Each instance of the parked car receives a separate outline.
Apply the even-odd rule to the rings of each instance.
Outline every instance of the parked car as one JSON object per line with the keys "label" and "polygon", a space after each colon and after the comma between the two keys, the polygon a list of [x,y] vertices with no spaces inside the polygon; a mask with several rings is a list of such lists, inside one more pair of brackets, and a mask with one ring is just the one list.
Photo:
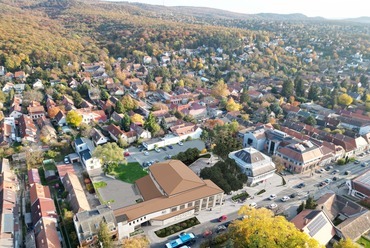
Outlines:
{"label": "parked car", "polygon": [[161,147],[162,150],[167,151],[167,148],[165,147]]}
{"label": "parked car", "polygon": [[351,173],[352,172],[348,170],[346,171],[345,171],[344,175],[350,175]]}
{"label": "parked car", "polygon": [[253,202],[249,204],[250,207],[255,208],[257,207],[257,203],[255,202]]}
{"label": "parked car", "polygon": [[167,155],[166,154],[165,159],[171,159],[172,157],[172,155]]}
{"label": "parked car", "polygon": [[332,182],[332,180],[328,178],[324,180],[326,181],[325,182],[328,184]]}
{"label": "parked car", "polygon": [[179,141],[178,144],[178,145],[183,146],[183,142]]}
{"label": "parked car", "polygon": [[361,167],[367,167],[369,163],[367,162],[363,162],[361,165]]}
{"label": "parked car", "polygon": [[155,149],[155,151],[158,153],[162,152],[160,151],[162,150],[157,147]]}
{"label": "parked car", "polygon": [[128,152],[124,152],[124,156],[126,157],[130,156],[130,153]]}
{"label": "parked car", "polygon": [[322,187],[327,185],[328,184],[324,181],[322,182],[320,182],[319,186]]}
{"label": "parked car", "polygon": [[269,209],[273,209],[277,208],[277,204],[273,203],[268,206]]}
{"label": "parked car", "polygon": [[270,200],[273,200],[277,197],[276,194],[271,194],[269,197]]}
{"label": "parked car", "polygon": [[305,183],[301,182],[303,183],[301,183],[298,185],[297,186],[298,188],[302,188],[306,186]]}
{"label": "parked car", "polygon": [[333,177],[332,179],[333,181],[337,181],[339,179],[337,177]]}
{"label": "parked car", "polygon": [[225,215],[223,215],[219,217],[218,220],[220,222],[227,220],[227,216]]}
{"label": "parked car", "polygon": [[359,164],[361,162],[359,160],[355,160],[354,163],[355,164]]}
{"label": "parked car", "polygon": [[224,225],[219,225],[216,230],[216,233],[219,233],[226,230],[228,228]]}
{"label": "parked car", "polygon": [[211,236],[212,236],[212,231],[210,230],[206,230],[205,232],[204,230],[202,237],[203,235],[203,239],[204,238]]}
{"label": "parked car", "polygon": [[291,199],[290,198],[289,196],[283,196],[281,199],[282,202],[285,202]]}
{"label": "parked car", "polygon": [[170,149],[173,149],[173,146],[171,145],[166,146]]}
{"label": "parked car", "polygon": [[295,193],[292,193],[290,196],[290,198],[294,198],[299,194]]}
{"label": "parked car", "polygon": [[69,164],[70,162],[69,157],[67,156],[64,157],[64,162],[65,164]]}
{"label": "parked car", "polygon": [[147,156],[149,156],[149,152],[148,151],[144,151],[144,155]]}

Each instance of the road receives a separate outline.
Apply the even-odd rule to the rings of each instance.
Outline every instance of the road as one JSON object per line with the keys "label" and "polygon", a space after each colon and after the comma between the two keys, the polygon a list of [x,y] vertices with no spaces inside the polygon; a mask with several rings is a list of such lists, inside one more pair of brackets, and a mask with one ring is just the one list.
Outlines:
{"label": "road", "polygon": [[[236,219],[238,216],[237,212],[242,205],[249,204],[253,202],[257,203],[257,207],[265,207],[273,203],[277,203],[278,207],[272,211],[278,213],[282,213],[286,216],[288,220],[292,219],[296,214],[296,210],[302,201],[306,200],[309,195],[313,196],[316,199],[325,194],[330,192],[334,192],[340,194],[346,194],[348,189],[345,185],[346,181],[357,176],[366,170],[370,169],[370,167],[363,167],[359,164],[349,163],[350,164],[340,166],[336,165],[333,165],[333,169],[321,173],[305,174],[301,175],[297,174],[283,176],[287,184],[278,186],[260,185],[254,188],[243,188],[252,195],[259,191],[261,188],[265,188],[266,192],[261,195],[254,195],[254,199],[249,199],[243,203],[234,203],[230,200],[231,196],[226,196],[226,200],[222,209],[215,209],[211,212],[207,211],[200,212],[199,215],[208,215],[209,217],[207,221],[201,221],[202,223],[186,231],[194,233],[198,238],[196,244],[192,245],[192,247],[198,247],[202,243],[204,239],[202,236],[205,230],[215,230],[220,223],[215,220],[220,216],[224,214],[228,216],[228,220]],[[151,247],[163,247],[168,241],[176,238],[177,234],[176,234],[163,241],[163,240],[151,245]],[[327,178],[331,179],[336,176],[338,179],[323,187],[319,187],[319,183],[323,181]],[[282,202],[281,199],[284,196],[289,196],[294,193],[298,195],[294,198],[292,198],[286,202]],[[358,159],[360,162],[370,160],[370,155],[365,156],[365,157]],[[277,195],[276,199],[272,200],[267,199],[271,193]],[[297,185],[303,182],[307,185],[302,188],[298,188]],[[351,175],[344,175],[345,171],[349,171],[351,171]],[[334,175],[332,174],[335,169],[340,171]]]}
{"label": "road", "polygon": [[196,148],[200,150],[200,151],[205,148],[205,145],[203,141],[199,140],[193,140],[189,141],[183,142],[183,146],[181,146],[177,144],[172,145],[173,149],[166,148],[165,152],[161,147],[161,151],[159,153],[154,150],[148,151],[148,155],[146,155],[142,152],[140,152],[138,148],[134,147],[130,147],[126,150],[131,154],[127,158],[128,162],[138,162],[142,165],[144,162],[153,161],[164,161],[166,160],[166,156],[170,155],[173,156],[177,155],[179,152],[183,152],[190,148]]}

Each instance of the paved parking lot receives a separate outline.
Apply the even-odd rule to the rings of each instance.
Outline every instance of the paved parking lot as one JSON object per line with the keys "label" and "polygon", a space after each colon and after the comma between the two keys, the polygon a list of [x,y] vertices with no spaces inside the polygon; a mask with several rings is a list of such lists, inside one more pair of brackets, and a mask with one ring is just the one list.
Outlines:
{"label": "paved parking lot", "polygon": [[205,148],[205,145],[203,141],[199,140],[193,140],[189,141],[183,142],[183,146],[181,146],[177,144],[172,145],[174,149],[168,149],[170,148],[166,147],[166,151],[162,150],[159,153],[154,150],[150,151],[148,151],[148,155],[146,155],[142,152],[140,152],[138,148],[134,147],[131,147],[127,149],[129,151],[130,155],[131,156],[127,157],[128,162],[132,162],[136,161],[140,163],[141,165],[145,162],[151,161],[155,161],[157,160],[161,162],[167,160],[166,156],[170,155],[173,156],[177,155],[179,152],[183,152],[190,148],[196,148],[200,150],[200,151]]}

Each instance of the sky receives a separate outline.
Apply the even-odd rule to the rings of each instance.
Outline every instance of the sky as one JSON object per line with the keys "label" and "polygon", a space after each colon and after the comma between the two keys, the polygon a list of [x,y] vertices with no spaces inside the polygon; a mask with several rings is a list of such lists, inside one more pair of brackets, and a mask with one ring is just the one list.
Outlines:
{"label": "sky", "polygon": [[131,0],[128,2],[136,2],[160,5],[173,6],[190,6],[209,7],[232,11],[236,12],[249,14],[262,13],[277,13],[281,14],[300,13],[304,14],[310,17],[320,16],[325,18],[334,19],[349,18],[365,16],[370,16],[370,9],[366,0]]}

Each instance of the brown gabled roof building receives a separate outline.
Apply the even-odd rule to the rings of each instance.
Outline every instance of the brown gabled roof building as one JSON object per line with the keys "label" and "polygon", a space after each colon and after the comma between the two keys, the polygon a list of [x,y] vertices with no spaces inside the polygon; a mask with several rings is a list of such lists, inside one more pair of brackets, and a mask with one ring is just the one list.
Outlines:
{"label": "brown gabled roof building", "polygon": [[66,172],[68,173],[63,177],[62,182],[65,188],[69,193],[67,199],[69,202],[72,208],[74,213],[80,212],[81,211],[90,210],[90,206],[88,202],[85,194],[79,179],[76,174],[70,172]]}
{"label": "brown gabled roof building", "polygon": [[147,221],[155,222],[158,225],[168,224],[176,219],[172,218],[178,215],[184,215],[191,216],[196,212],[214,207],[222,202],[223,192],[219,187],[209,180],[202,180],[190,169],[180,161],[176,160],[171,160],[155,164],[148,168],[150,174],[134,182],[137,188],[144,200],[143,202],[122,208],[114,210],[115,215],[118,223],[119,230],[119,238],[127,237],[136,227]]}

